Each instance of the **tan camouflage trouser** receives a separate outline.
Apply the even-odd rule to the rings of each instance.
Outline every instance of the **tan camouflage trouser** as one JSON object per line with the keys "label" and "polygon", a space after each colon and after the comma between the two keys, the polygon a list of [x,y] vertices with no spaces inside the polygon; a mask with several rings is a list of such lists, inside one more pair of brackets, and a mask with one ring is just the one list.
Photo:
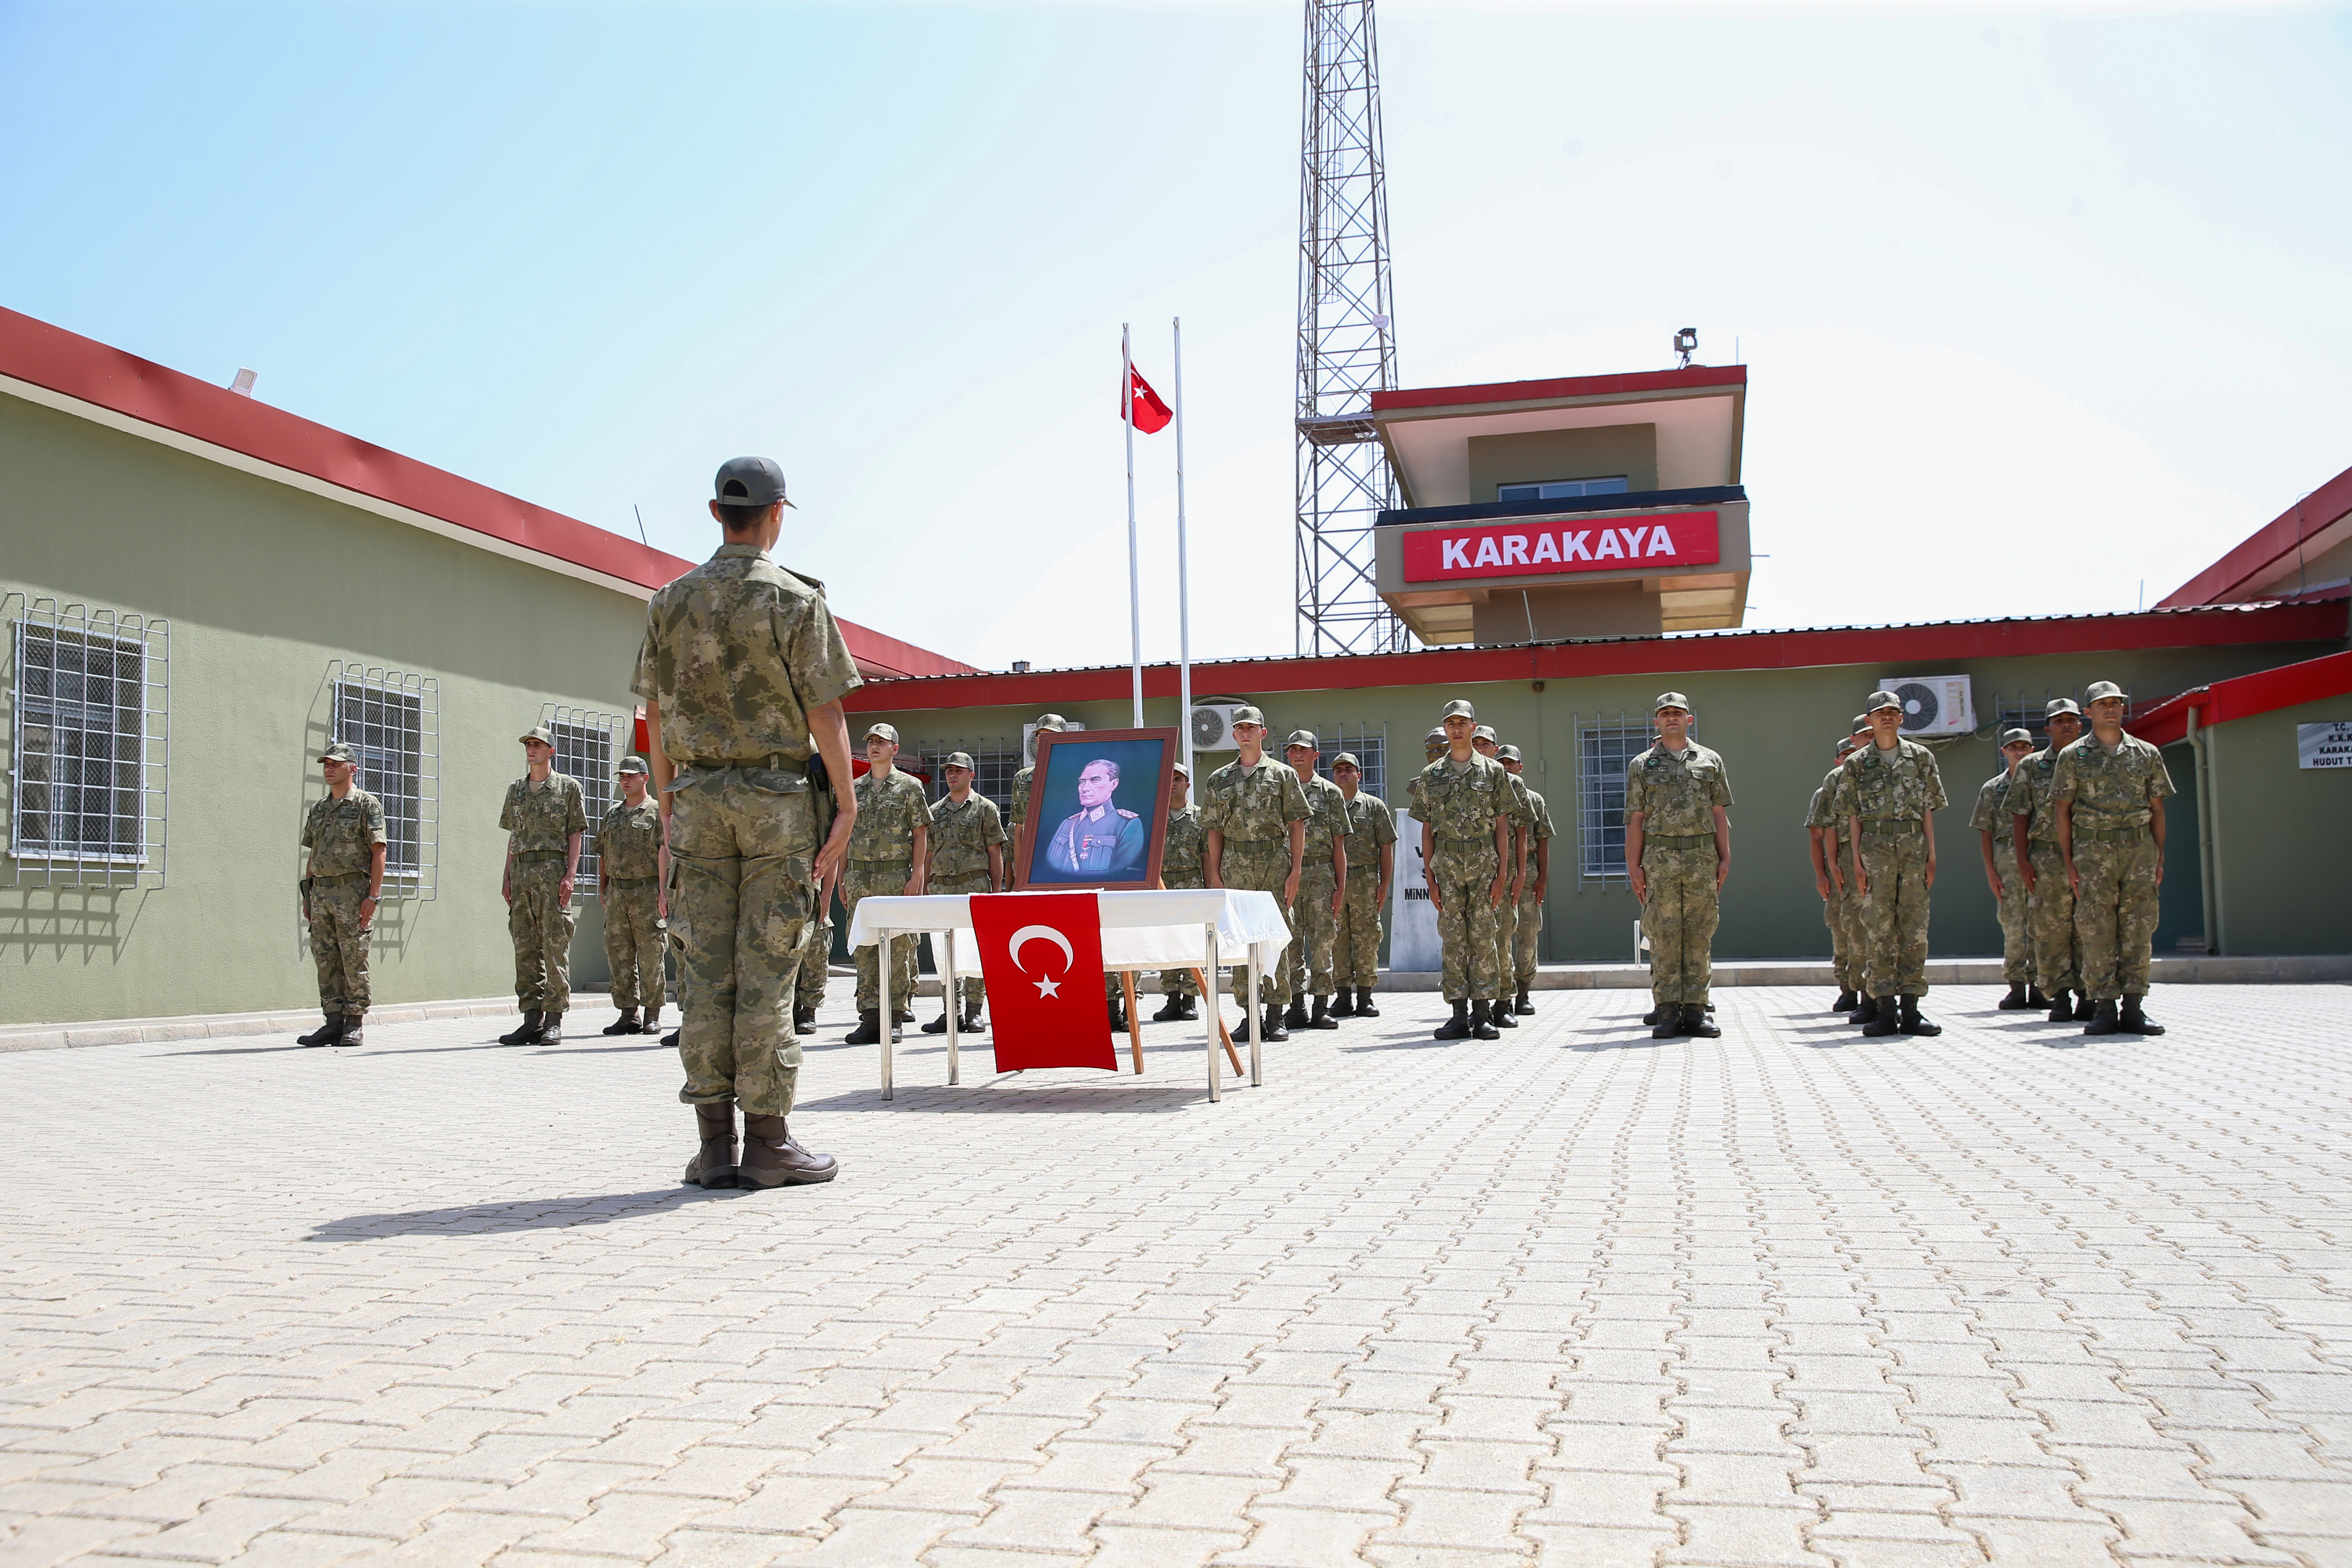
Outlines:
{"label": "tan camouflage trouser", "polygon": [[1507,882],[1504,891],[1504,902],[1496,910],[1496,989],[1495,995],[1498,997],[1513,990],[1516,969],[1516,948],[1518,905],[1513,896],[1510,885]]}
{"label": "tan camouflage trouser", "polygon": [[[1823,921],[1832,936],[1833,980],[1841,991],[1861,991],[1863,981],[1859,942],[1853,931],[1858,903],[1841,884],[1833,883],[1830,893],[1823,900]],[[1850,868],[1842,873],[1850,877]]]}
{"label": "tan camouflage trouser", "polygon": [[2075,924],[2075,898],[2067,879],[2064,860],[2054,840],[2031,840],[2028,852],[2036,880],[2026,909],[2038,984],[2053,997],[2058,991],[2082,992]]}
{"label": "tan camouflage trouser", "polygon": [[1490,999],[1499,994],[1500,984],[1496,937],[1496,911],[1489,896],[1499,861],[1489,843],[1433,837],[1428,879],[1439,903],[1437,921],[1441,944],[1443,994],[1448,1002],[1471,998]]}
{"label": "tan camouflage trouser", "polygon": [[[1164,996],[1196,997],[1200,990],[1188,968],[1157,972],[1160,994]],[[1194,889],[1205,886],[1204,879],[1194,878],[1165,884],[1171,889]]]}
{"label": "tan camouflage trouser", "polygon": [[1369,989],[1376,984],[1381,937],[1380,905],[1374,900],[1377,877],[1358,878],[1351,873],[1346,900],[1338,919],[1333,958],[1334,979],[1339,986]]}
{"label": "tan camouflage trouser", "polygon": [[509,877],[509,925],[515,950],[516,989],[521,1010],[560,1015],[569,1010],[569,951],[576,922],[568,903],[558,897],[567,858],[560,853],[527,858],[518,854],[511,862]]}
{"label": "tan camouflage trouser", "polygon": [[1518,988],[1530,986],[1538,971],[1538,942],[1544,912],[1542,900],[1532,893],[1534,878],[1531,870],[1528,882],[1530,892],[1522,896],[1517,907],[1513,948],[1513,966],[1510,973]]}
{"label": "tan camouflage trouser", "polygon": [[2083,990],[2095,1002],[2145,995],[2150,988],[2151,945],[2158,916],[2158,852],[2151,834],[2142,827],[2121,840],[2077,834],[2074,847],[2075,868],[2081,880],[2074,909]]}
{"label": "tan camouflage trouser", "polygon": [[[1279,903],[1291,867],[1289,842],[1286,838],[1246,841],[1225,840],[1222,855],[1220,879],[1223,888],[1271,892]],[[1290,932],[1290,945],[1269,967],[1262,978],[1260,999],[1263,1005],[1287,1005],[1292,998],[1289,953],[1297,949],[1300,936],[1297,909],[1286,903],[1284,912]],[[1247,1007],[1247,969],[1239,963],[1232,970],[1231,993],[1236,1002]]]}
{"label": "tan camouflage trouser", "polygon": [[802,1052],[789,1014],[808,920],[815,838],[812,801],[806,792],[781,795],[754,786],[739,769],[711,772],[675,793],[669,841],[677,884],[669,921],[683,943],[679,1052],[687,1078],[679,1097],[687,1104],[714,1104],[735,1099],[747,1115],[788,1115],[793,1104]]}
{"label": "tan camouflage trouser", "polygon": [[[845,918],[853,919],[858,903],[865,898],[903,896],[912,874],[911,863],[846,861],[842,879],[842,903]],[[909,935],[893,939],[891,981],[892,1012],[911,1010],[916,979],[918,937]],[[856,948],[856,1006],[861,1014],[879,1008],[880,943]]]}
{"label": "tan camouflage trouser", "polygon": [[1653,1000],[1660,1005],[1706,1004],[1711,984],[1711,945],[1719,922],[1719,891],[1717,879],[1717,857],[1712,835],[1690,847],[1672,847],[1654,842],[1644,843],[1641,860],[1648,889],[1642,907],[1643,929],[1650,942]]}
{"label": "tan camouflage trouser", "polygon": [[2005,867],[2001,873],[2002,892],[1998,904],[1999,921],[2003,938],[2003,982],[2015,986],[2034,984],[2033,944],[2022,878],[2015,871],[2013,855],[2007,845],[1995,842],[1996,861]]}
{"label": "tan camouflage trouser", "polygon": [[799,1011],[814,1012],[822,1004],[829,972],[834,927],[829,899],[825,910],[807,926],[796,984],[796,1006]]}
{"label": "tan camouflage trouser", "polygon": [[1294,917],[1294,929],[1297,938],[1289,951],[1289,981],[1294,997],[1328,996],[1332,994],[1334,957],[1339,921],[1331,904],[1337,883],[1327,861],[1318,868],[1311,865],[1303,871]]}
{"label": "tan camouflage trouser", "polygon": [[1862,840],[1863,862],[1869,889],[1857,900],[1864,936],[1864,953],[1866,989],[1872,997],[1924,996],[1928,988],[1925,974],[1929,915],[1925,833],[1914,829],[1864,835]]}
{"label": "tan camouflage trouser", "polygon": [[370,937],[360,929],[361,907],[367,894],[368,874],[313,879],[308,900],[308,921],[310,948],[317,966],[322,1013],[364,1016],[371,1001],[369,970]]}
{"label": "tan camouflage trouser", "polygon": [[[975,943],[961,943],[956,955],[963,1000],[962,1016],[976,1016],[981,1010],[986,991],[980,972],[980,961]],[[990,893],[992,879],[986,870],[937,877],[926,884],[930,893],[967,895]],[[934,932],[934,962],[944,974],[942,938]]]}
{"label": "tan camouflage trouser", "polygon": [[616,1007],[658,1009],[666,998],[665,970],[666,923],[658,914],[657,882],[655,879],[608,881],[602,890],[604,947],[612,977],[612,1001]]}

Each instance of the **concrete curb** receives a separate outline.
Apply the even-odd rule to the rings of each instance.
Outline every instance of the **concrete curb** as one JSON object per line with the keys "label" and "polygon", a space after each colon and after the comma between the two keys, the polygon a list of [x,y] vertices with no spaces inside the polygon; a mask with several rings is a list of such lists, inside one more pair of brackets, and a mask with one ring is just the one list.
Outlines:
{"label": "concrete curb", "polygon": [[[67,1048],[304,1032],[317,1025],[321,1013],[315,1007],[266,1012],[0,1026],[0,1052]],[[513,997],[500,997],[371,1006],[368,1021],[380,1024],[518,1014]]]}

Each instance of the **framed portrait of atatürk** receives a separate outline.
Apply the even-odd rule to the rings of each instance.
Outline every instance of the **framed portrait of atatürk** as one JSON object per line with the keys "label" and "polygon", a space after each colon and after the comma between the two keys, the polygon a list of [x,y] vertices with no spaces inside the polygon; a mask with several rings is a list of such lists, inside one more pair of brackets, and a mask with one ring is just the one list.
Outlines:
{"label": "framed portrait of atat\u00fcrk", "polygon": [[1016,886],[1039,889],[1144,890],[1158,886],[1174,764],[1181,760],[1180,731],[1171,727],[1037,732],[1035,766],[1026,816],[1013,853]]}

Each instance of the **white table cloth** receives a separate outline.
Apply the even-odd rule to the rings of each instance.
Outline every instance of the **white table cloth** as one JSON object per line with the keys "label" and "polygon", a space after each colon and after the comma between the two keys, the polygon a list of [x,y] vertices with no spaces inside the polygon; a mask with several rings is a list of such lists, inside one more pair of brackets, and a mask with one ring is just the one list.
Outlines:
{"label": "white table cloth", "polygon": [[[1222,1075],[1216,1017],[1216,968],[1247,965],[1251,996],[1256,996],[1261,978],[1281,958],[1289,940],[1288,925],[1274,895],[1261,891],[1223,889],[1097,892],[1105,972],[1202,968],[1212,993],[1204,1001],[1210,1099],[1222,1100]],[[942,937],[936,952],[948,1006],[949,1083],[960,1082],[960,1009],[953,1001],[960,952],[979,967],[968,894],[863,898],[854,912],[846,941],[853,949],[903,935],[929,931]],[[881,1072],[884,1099],[894,1099],[894,1056],[887,1020],[893,1009],[888,963],[879,965],[882,1016]],[[1254,1086],[1262,1082],[1260,1007],[1249,1008],[1250,1077]]]}

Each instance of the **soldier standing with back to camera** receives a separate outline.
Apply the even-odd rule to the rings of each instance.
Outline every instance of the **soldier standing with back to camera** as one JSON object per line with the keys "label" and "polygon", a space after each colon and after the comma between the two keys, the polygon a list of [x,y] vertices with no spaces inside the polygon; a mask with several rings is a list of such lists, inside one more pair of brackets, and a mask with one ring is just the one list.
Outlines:
{"label": "soldier standing with back to camera", "polygon": [[[677,879],[670,918],[683,942],[682,1102],[694,1106],[700,1142],[685,1179],[708,1188],[824,1182],[838,1173],[835,1158],[803,1148],[788,1132],[802,1052],[789,1016],[814,880],[838,868],[856,819],[855,801],[846,798],[820,845],[808,764],[817,755],[832,780],[849,777],[848,740],[840,700],[862,682],[821,594],[770,559],[788,501],[780,468],[769,458],[740,458],[719,468],[711,511],[724,531],[717,554],[654,595],[632,690],[646,703],[655,784],[668,810],[667,842]],[[744,1150],[739,1164],[733,1116],[741,1103]]]}
{"label": "soldier standing with back to camera", "polygon": [[1873,742],[1854,751],[1843,766],[1832,810],[1849,820],[1853,853],[1853,875],[1865,933],[1864,967],[1868,995],[1854,1016],[1868,1036],[1882,1037],[1897,1032],[1924,1037],[1940,1035],[1940,1027],[1920,1016],[1919,1004],[1925,994],[1930,893],[1937,868],[1932,814],[1948,804],[1936,759],[1927,747],[1901,737],[1902,700],[1891,691],[1879,690],[1867,700]]}
{"label": "soldier standing with back to camera", "polygon": [[1832,1011],[1847,1012],[1858,1005],[1863,983],[1859,943],[1853,932],[1853,900],[1846,881],[1847,826],[1844,819],[1835,816],[1830,807],[1842,764],[1858,743],[1851,735],[1836,744],[1832,769],[1812,794],[1805,818],[1811,858],[1819,896],[1822,899],[1824,922],[1832,937],[1833,978],[1840,988]]}
{"label": "soldier standing with back to camera", "polygon": [[[1211,774],[1203,788],[1204,873],[1208,886],[1271,892],[1281,904],[1294,946],[1299,939],[1296,903],[1301,883],[1310,808],[1293,768],[1264,754],[1265,720],[1257,707],[1237,707],[1231,729],[1240,755]],[[1262,1037],[1276,1042],[1288,1039],[1283,1014],[1291,995],[1287,946],[1263,976],[1259,996],[1249,998],[1246,966],[1234,966],[1232,985],[1246,1023],[1252,1005],[1263,1007]]]}
{"label": "soldier standing with back to camera", "polygon": [[2116,682],[2098,681],[2085,693],[2093,733],[2071,744],[2060,756],[2053,786],[2058,834],[2074,898],[2083,987],[2096,1009],[2084,1033],[2162,1035],[2165,1029],[2146,1017],[2142,1005],[2151,980],[2152,939],[2158,922],[2167,825],[2164,800],[2176,792],[2159,751],[2122,728],[2129,700]]}
{"label": "soldier standing with back to camera", "polygon": [[585,823],[583,788],[576,778],[552,772],[553,743],[546,729],[535,727],[520,736],[527,759],[527,775],[509,785],[499,824],[510,834],[502,882],[515,952],[518,1001],[524,1016],[521,1026],[499,1039],[508,1045],[552,1045],[562,1041],[562,1022],[569,1003],[569,949],[576,922],[571,908]]}
{"label": "soldier standing with back to camera", "polygon": [[1491,1016],[1491,998],[1500,994],[1495,917],[1510,884],[1508,858],[1512,841],[1510,779],[1499,763],[1479,754],[1472,743],[1476,726],[1473,704],[1454,699],[1442,711],[1447,752],[1427,765],[1415,782],[1415,815],[1421,818],[1422,849],[1441,942],[1444,994],[1453,1012],[1433,1037],[1496,1039],[1500,1037]]}
{"label": "soldier standing with back to camera", "polygon": [[1393,876],[1397,834],[1391,812],[1384,801],[1361,790],[1362,769],[1359,758],[1345,751],[1335,757],[1330,773],[1345,801],[1349,825],[1346,855],[1350,872],[1338,924],[1333,963],[1338,989],[1331,1011],[1334,1017],[1379,1017],[1371,994],[1377,981],[1381,910],[1385,907]]}
{"label": "soldier standing with back to camera", "polygon": [[2014,727],[2000,734],[2000,751],[2005,766],[1982,784],[1970,825],[1979,830],[1989,886],[1996,900],[2003,942],[2004,978],[2009,990],[1998,1005],[2000,1010],[2015,1010],[2047,1005],[2038,987],[2033,987],[2034,962],[2024,882],[2014,868],[2014,816],[2005,802],[2021,761],[2034,750],[2030,731]]}
{"label": "soldier standing with back to camera", "polygon": [[666,990],[667,858],[659,808],[647,794],[648,765],[640,756],[625,756],[616,772],[624,797],[609,808],[597,828],[599,900],[604,915],[604,939],[618,1018],[603,1031],[606,1036],[657,1032]]}
{"label": "soldier standing with back to camera", "polygon": [[1520,889],[1514,929],[1512,980],[1516,982],[1514,1010],[1522,1016],[1535,1013],[1529,994],[1538,971],[1538,942],[1542,922],[1549,877],[1549,840],[1556,835],[1544,795],[1526,784],[1521,750],[1513,744],[1499,747],[1496,758],[1520,784],[1530,810],[1523,858],[1527,873]]}
{"label": "soldier standing with back to camera", "polygon": [[[1339,1023],[1330,1011],[1337,923],[1349,878],[1346,854],[1348,822],[1345,795],[1337,784],[1316,772],[1319,751],[1316,736],[1308,730],[1292,731],[1285,747],[1285,761],[1297,775],[1310,809],[1295,925],[1297,937],[1288,953],[1292,995],[1285,1020],[1287,1028],[1335,1029]],[[1310,994],[1315,1001],[1309,1015],[1304,1001]]]}
{"label": "soldier standing with back to camera", "polygon": [[[1516,935],[1518,907],[1526,887],[1533,812],[1529,793],[1522,781],[1505,768],[1508,785],[1507,814],[1511,828],[1510,845],[1506,856],[1507,884],[1503,902],[1497,907],[1496,922],[1497,994],[1489,1000],[1488,1021],[1498,1028],[1518,1027],[1511,997],[1516,969]],[[1490,725],[1476,725],[1473,737],[1474,748],[1480,756],[1502,764],[1496,732]]]}
{"label": "soldier standing with back to camera", "polygon": [[[852,921],[861,900],[877,896],[919,896],[924,892],[929,815],[921,784],[894,767],[900,742],[894,726],[877,722],[866,731],[865,742],[868,770],[854,785],[856,822],[849,841],[841,889],[845,912]],[[916,973],[916,937],[910,934],[890,942],[892,1017],[880,1017],[880,942],[859,947],[856,954],[858,1026],[844,1039],[848,1044],[879,1044],[884,1027],[897,1039],[896,1025],[910,1020]]]}
{"label": "soldier standing with back to camera", "polygon": [[2075,926],[2075,900],[2058,833],[2053,793],[2058,758],[2083,732],[2081,710],[2072,699],[2055,698],[2045,703],[2046,745],[2020,761],[2003,804],[2016,820],[2013,834],[2017,873],[2027,893],[2027,919],[2032,943],[2035,974],[2049,1004],[2048,1022],[2091,1021],[2096,1010],[2082,986]]}
{"label": "soldier standing with back to camera", "polygon": [[[949,794],[929,807],[928,892],[943,895],[990,894],[1003,885],[1005,832],[995,803],[971,788],[977,767],[969,752],[950,752],[940,765]],[[961,1030],[978,1030],[985,992],[974,952],[973,968],[962,977],[963,1014],[959,1026]],[[941,1017],[922,1027],[926,1033],[945,1034],[950,1011],[957,1002],[943,990]]]}
{"label": "soldier standing with back to camera", "polygon": [[324,1021],[318,1030],[296,1038],[302,1047],[363,1045],[363,1017],[370,1005],[369,944],[388,852],[385,815],[377,796],[354,785],[358,759],[351,746],[337,741],[319,756],[328,793],[309,809],[299,840],[309,853],[300,889],[301,907],[317,970]]}
{"label": "soldier standing with back to camera", "polygon": [[1719,922],[1720,889],[1727,873],[1731,845],[1727,809],[1734,802],[1721,755],[1687,738],[1695,712],[1684,694],[1667,691],[1654,703],[1654,720],[1661,739],[1630,763],[1624,805],[1628,879],[1641,905],[1652,954],[1654,999],[1659,1018],[1652,1037],[1718,1037],[1721,1030],[1706,1015],[1711,979],[1711,943]]}
{"label": "soldier standing with back to camera", "polygon": [[[1190,802],[1191,769],[1186,763],[1174,763],[1167,816],[1162,826],[1161,887],[1170,889],[1194,889],[1207,887],[1203,863],[1204,837],[1199,807]],[[1195,1002],[1198,987],[1190,968],[1160,971],[1159,978],[1164,1003],[1151,1017],[1160,1022],[1192,1020],[1199,1017]]]}

